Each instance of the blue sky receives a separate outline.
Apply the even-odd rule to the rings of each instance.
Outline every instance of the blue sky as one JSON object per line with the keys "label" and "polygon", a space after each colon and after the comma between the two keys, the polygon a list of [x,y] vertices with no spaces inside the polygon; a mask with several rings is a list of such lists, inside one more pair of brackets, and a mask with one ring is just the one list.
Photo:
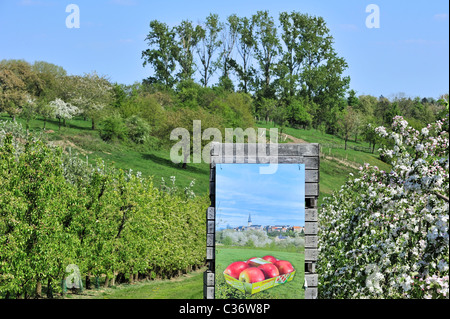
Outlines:
{"label": "blue sky", "polygon": [[281,225],[304,226],[304,196],[305,192],[304,181],[305,172],[304,165],[290,164],[278,164],[278,168],[275,174],[260,174],[259,169],[262,164],[217,164],[216,169],[216,227],[220,228],[243,226],[247,226],[248,218],[250,213],[253,225]]}
{"label": "blue sky", "polygon": [[[436,97],[449,91],[449,5],[447,0],[416,1],[356,0],[323,0],[319,1],[281,0],[176,1],[122,0],[73,0],[69,1],[53,0],[0,0],[0,59],[24,59],[30,62],[42,60],[63,66],[70,74],[81,74],[95,70],[100,74],[109,76],[112,81],[127,84],[142,80],[151,74],[151,69],[142,67],[141,52],[147,48],[145,38],[149,31],[149,21],[156,19],[173,26],[187,18],[196,23],[202,21],[210,13],[217,13],[223,19],[233,13],[248,17],[260,10],[269,10],[271,15],[276,19],[281,11],[296,11],[324,17],[335,40],[335,47],[339,55],[345,58],[349,65],[346,75],[351,76],[351,87],[359,94],[383,95],[387,97],[402,92],[409,96]],[[80,29],[68,29],[65,24],[66,16],[66,6],[72,3],[78,5],[80,12]],[[380,7],[380,29],[368,29],[365,24],[367,16],[366,6],[373,3]]]}

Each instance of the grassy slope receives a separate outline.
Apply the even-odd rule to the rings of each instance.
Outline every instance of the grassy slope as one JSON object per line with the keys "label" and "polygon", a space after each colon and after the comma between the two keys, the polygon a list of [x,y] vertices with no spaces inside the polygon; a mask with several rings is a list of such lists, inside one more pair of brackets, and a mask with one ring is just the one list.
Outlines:
{"label": "grassy slope", "polygon": [[[320,162],[320,195],[319,204],[322,202],[323,198],[330,194],[334,191],[339,189],[340,187],[348,178],[349,173],[357,173],[357,168],[365,163],[377,166],[383,170],[389,170],[390,166],[379,160],[377,151],[375,154],[347,149],[338,149],[322,148],[323,156]],[[318,143],[322,145],[327,144],[335,144],[344,145],[344,141],[338,137],[328,134],[323,133],[313,129],[309,130],[305,130],[290,128],[285,128],[284,133],[303,140],[309,143]],[[360,142],[348,141],[348,145],[355,146],[360,146],[369,147],[368,143]],[[275,126],[261,122],[256,126],[269,129]],[[344,162],[349,164],[349,166],[343,165]]]}
{"label": "grassy slope", "polygon": [[[176,185],[181,188],[188,186],[191,181],[195,179],[194,193],[199,194],[205,194],[209,188],[209,164],[203,163],[196,164],[192,163],[187,165],[187,169],[182,169],[179,164],[174,164],[170,159],[170,150],[151,150],[141,147],[140,149],[131,144],[111,143],[104,142],[100,137],[98,131],[91,130],[91,122],[78,118],[67,122],[67,127],[63,127],[59,130],[57,121],[53,121],[47,122],[46,129],[54,132],[52,133],[46,133],[47,138],[58,145],[66,147],[67,152],[70,146],[72,152],[77,152],[83,159],[87,159],[92,164],[99,158],[116,167],[126,170],[131,169],[135,172],[139,171],[145,176],[153,176],[154,185],[158,187],[161,183],[161,177],[165,179],[166,183],[170,183],[170,176],[176,176]],[[43,121],[36,119],[29,122],[29,128],[31,132],[42,131]],[[9,120],[10,118],[4,115],[0,119],[1,120]],[[25,126],[24,120],[18,119],[19,122]]]}

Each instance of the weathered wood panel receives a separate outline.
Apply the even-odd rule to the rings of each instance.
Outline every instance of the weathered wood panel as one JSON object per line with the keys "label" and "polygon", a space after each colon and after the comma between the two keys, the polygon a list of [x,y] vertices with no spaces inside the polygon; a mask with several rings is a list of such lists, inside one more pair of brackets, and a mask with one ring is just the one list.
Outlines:
{"label": "weathered wood panel", "polygon": [[318,244],[318,236],[314,236],[309,235],[305,236],[305,247],[308,248],[316,248]]}
{"label": "weathered wood panel", "polygon": [[204,271],[204,283],[208,286],[214,286],[215,282],[215,276],[214,272],[210,271],[206,271],[205,273]]}
{"label": "weathered wood panel", "polygon": [[214,299],[214,286],[210,286],[204,285],[204,298],[207,299]]}
{"label": "weathered wood panel", "polygon": [[209,220],[207,223],[207,233],[210,234],[214,234],[215,232],[215,221],[213,220]]}
{"label": "weathered wood panel", "polygon": [[207,246],[210,247],[214,247],[215,245],[214,238],[214,234],[207,234]]}
{"label": "weathered wood panel", "polygon": [[214,259],[215,255],[215,251],[214,247],[206,247],[206,259]]}
{"label": "weathered wood panel", "polygon": [[272,155],[293,157],[298,156],[309,157],[307,156],[318,157],[320,153],[320,148],[319,144],[312,143],[296,144],[297,143],[292,144],[288,143],[284,144],[273,144],[251,143],[225,143],[223,144],[214,144],[210,151],[211,155],[215,156],[219,155],[245,157],[250,156],[268,156]]}
{"label": "weathered wood panel", "polygon": [[[318,217],[317,202],[319,194],[320,166],[320,148],[319,144],[267,144],[263,146],[256,144],[229,143],[231,144],[212,143],[210,151],[210,194],[211,206],[207,213],[207,264],[210,270],[210,275],[205,275],[204,282],[204,297],[208,299],[214,299],[214,283],[215,245],[214,241],[215,231],[215,214],[214,210],[215,202],[216,164],[225,163],[293,164],[305,164],[305,170],[305,278],[307,285],[305,292],[305,299],[316,299],[318,295],[318,276],[315,272],[315,268],[318,255]],[[214,222],[213,226],[208,222]],[[277,150],[272,148],[277,146]]]}
{"label": "weathered wood panel", "polygon": [[249,161],[249,157],[244,157],[228,156],[224,157],[218,156],[212,156],[211,159],[211,164],[228,164],[239,163],[262,164],[276,164],[274,163],[283,164],[304,164],[306,169],[319,169],[319,157],[302,157],[298,156],[294,157],[284,156],[260,156],[256,157],[254,161]]}
{"label": "weathered wood panel", "polygon": [[305,274],[305,278],[307,285],[307,287],[317,287],[318,283],[318,275],[316,274]]}
{"label": "weathered wood panel", "polygon": [[310,209],[306,208],[305,211],[305,221],[308,222],[313,222],[318,220],[318,215],[317,217],[318,210],[316,209]]}
{"label": "weathered wood panel", "polygon": [[208,207],[207,212],[207,219],[211,220],[215,219],[215,208],[213,207]]}
{"label": "weathered wood panel", "polygon": [[305,196],[319,196],[319,191],[318,184],[316,183],[305,183]]}
{"label": "weathered wood panel", "polygon": [[305,289],[305,299],[317,299],[318,294],[318,290],[317,287],[309,287]]}
{"label": "weathered wood panel", "polygon": [[314,249],[305,248],[305,261],[317,261],[318,257],[318,251],[315,247]]}
{"label": "weathered wood panel", "polygon": [[305,235],[317,235],[318,233],[318,222],[312,222],[306,221],[305,224]]}

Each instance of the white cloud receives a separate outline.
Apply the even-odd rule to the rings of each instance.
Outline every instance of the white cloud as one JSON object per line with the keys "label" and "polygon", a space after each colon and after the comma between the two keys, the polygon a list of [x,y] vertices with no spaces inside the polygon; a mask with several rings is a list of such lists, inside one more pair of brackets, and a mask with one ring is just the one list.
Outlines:
{"label": "white cloud", "polygon": [[433,17],[434,21],[435,20],[441,21],[448,20],[449,16],[447,13],[441,13],[439,14],[435,14]]}

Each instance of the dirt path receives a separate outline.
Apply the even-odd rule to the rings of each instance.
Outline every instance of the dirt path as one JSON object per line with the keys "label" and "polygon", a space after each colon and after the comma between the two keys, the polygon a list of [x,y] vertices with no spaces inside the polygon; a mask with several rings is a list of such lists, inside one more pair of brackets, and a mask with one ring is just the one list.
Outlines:
{"label": "dirt path", "polygon": [[[328,155],[321,153],[321,157],[324,159],[335,161],[345,166],[350,167],[357,170],[360,168],[361,164],[356,163],[351,161]],[[290,139],[292,144],[293,143],[297,144],[302,143],[309,143],[302,139],[294,137],[290,135],[283,133],[282,134],[283,139],[286,138]]]}
{"label": "dirt path", "polygon": [[283,140],[285,138],[291,139],[292,143],[307,143],[307,142],[303,140],[292,136],[284,133],[282,133]]}

